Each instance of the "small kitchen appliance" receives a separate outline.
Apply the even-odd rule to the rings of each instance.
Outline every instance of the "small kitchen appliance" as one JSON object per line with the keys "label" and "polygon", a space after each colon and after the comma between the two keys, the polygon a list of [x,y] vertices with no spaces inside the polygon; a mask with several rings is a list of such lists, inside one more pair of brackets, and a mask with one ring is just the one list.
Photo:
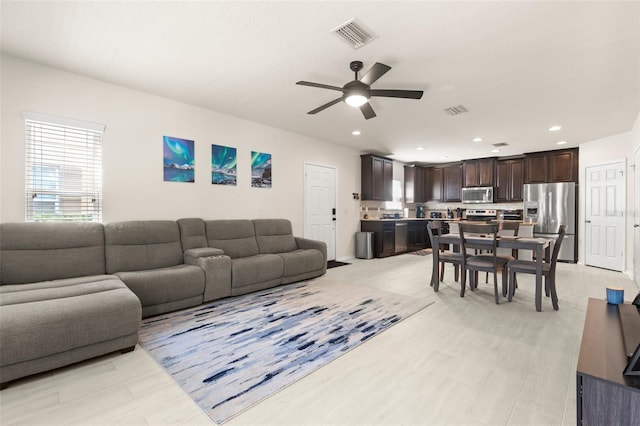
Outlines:
{"label": "small kitchen appliance", "polygon": [[419,206],[416,206],[416,217],[419,218],[426,218],[426,207],[424,206]]}

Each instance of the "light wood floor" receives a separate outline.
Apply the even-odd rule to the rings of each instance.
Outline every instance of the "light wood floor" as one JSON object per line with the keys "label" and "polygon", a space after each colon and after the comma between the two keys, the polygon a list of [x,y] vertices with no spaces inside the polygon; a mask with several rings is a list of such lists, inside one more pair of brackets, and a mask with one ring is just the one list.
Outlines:
{"label": "light wood floor", "polygon": [[[408,254],[385,259],[353,260],[351,265],[332,269],[318,280],[335,280],[350,285],[371,287],[436,301],[432,305],[232,419],[225,425],[347,425],[431,424],[436,425],[575,425],[575,371],[588,297],[604,298],[607,283],[625,287],[625,299],[630,300],[639,290],[624,274],[577,265],[559,264],[557,277],[560,311],[553,311],[549,298],[543,299],[543,313],[534,312],[533,277],[520,274],[518,291],[514,302],[493,303],[493,285],[481,284],[478,290],[461,298],[450,265],[439,293],[434,294],[428,284],[432,257]],[[212,425],[211,421],[168,375],[138,346],[135,351],[124,355],[109,355],[68,367],[15,382],[0,393],[0,425],[161,425],[165,424]]]}

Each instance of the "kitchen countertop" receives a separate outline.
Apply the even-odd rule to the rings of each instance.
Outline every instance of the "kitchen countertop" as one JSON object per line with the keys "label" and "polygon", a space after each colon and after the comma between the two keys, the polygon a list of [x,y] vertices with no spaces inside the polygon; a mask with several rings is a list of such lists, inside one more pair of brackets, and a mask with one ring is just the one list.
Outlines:
{"label": "kitchen countertop", "polygon": [[[468,222],[487,223],[484,221],[476,221],[464,219],[456,218],[450,219],[452,218],[391,218],[387,219],[371,218],[366,219],[361,219],[361,221],[372,222],[380,221],[381,222],[390,222],[413,221],[435,221],[458,222],[463,221]],[[521,220],[507,220],[497,219],[496,222],[517,222],[523,225],[535,225],[535,222],[525,222]]]}

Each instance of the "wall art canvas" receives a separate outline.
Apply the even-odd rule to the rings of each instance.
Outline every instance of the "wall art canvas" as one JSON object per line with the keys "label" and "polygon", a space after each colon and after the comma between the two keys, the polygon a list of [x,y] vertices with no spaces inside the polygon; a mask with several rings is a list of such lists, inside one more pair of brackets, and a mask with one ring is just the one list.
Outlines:
{"label": "wall art canvas", "polygon": [[179,182],[195,182],[195,168],[194,145],[194,141],[167,136],[163,136],[163,153],[164,181]]}
{"label": "wall art canvas", "polygon": [[218,145],[211,145],[211,183],[218,185],[229,185],[236,186],[237,182],[237,161],[236,148]]}
{"label": "wall art canvas", "polygon": [[252,151],[251,154],[251,161],[252,187],[267,188],[271,188],[272,184],[272,159],[271,154]]}

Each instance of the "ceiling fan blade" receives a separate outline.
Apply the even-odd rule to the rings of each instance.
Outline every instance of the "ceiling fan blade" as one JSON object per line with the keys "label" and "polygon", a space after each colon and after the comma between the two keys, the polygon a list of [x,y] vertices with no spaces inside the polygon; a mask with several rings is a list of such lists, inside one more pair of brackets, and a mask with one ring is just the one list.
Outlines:
{"label": "ceiling fan blade", "polygon": [[366,103],[359,107],[363,114],[365,118],[366,119],[370,119],[376,117],[376,114],[371,106],[369,102]]}
{"label": "ceiling fan blade", "polygon": [[392,68],[384,64],[378,63],[376,62],[364,76],[359,80],[365,84],[370,85],[380,78],[387,72]]}
{"label": "ceiling fan blade", "polygon": [[423,95],[424,91],[406,90],[392,90],[384,89],[380,90],[376,89],[370,89],[369,92],[370,96],[385,97],[403,98],[412,99],[420,99]]}
{"label": "ceiling fan blade", "polygon": [[343,88],[335,86],[327,85],[323,84],[304,81],[299,81],[295,84],[306,86],[321,88],[340,91],[343,91]]}
{"label": "ceiling fan blade", "polygon": [[342,97],[340,97],[321,106],[313,110],[308,112],[307,114],[315,114],[324,110],[325,109],[330,107],[342,101]]}

